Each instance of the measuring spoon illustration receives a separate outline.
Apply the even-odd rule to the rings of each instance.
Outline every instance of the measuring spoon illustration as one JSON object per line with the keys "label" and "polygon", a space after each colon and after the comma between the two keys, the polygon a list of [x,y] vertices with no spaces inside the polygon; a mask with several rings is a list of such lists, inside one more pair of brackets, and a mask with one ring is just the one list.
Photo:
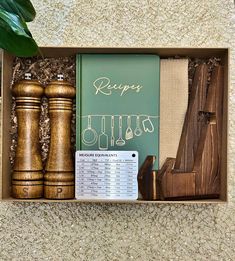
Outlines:
{"label": "measuring spoon illustration", "polygon": [[139,116],[136,116],[136,127],[134,131],[134,134],[137,136],[141,136],[143,132],[141,128],[140,127],[140,120]]}
{"label": "measuring spoon illustration", "polygon": [[114,116],[111,116],[111,141],[110,142],[111,146],[114,146],[115,139],[114,134]]}
{"label": "measuring spoon illustration", "polygon": [[125,141],[122,137],[122,116],[119,116],[119,136],[117,140],[116,141],[116,145],[119,146],[124,146],[125,145]]}
{"label": "measuring spoon illustration", "polygon": [[98,140],[99,146],[99,150],[107,150],[108,148],[108,136],[109,135],[105,134],[105,116],[102,116],[101,123],[101,134],[99,136],[99,142]]}
{"label": "measuring spoon illustration", "polygon": [[90,146],[94,145],[97,141],[98,137],[97,133],[91,126],[91,115],[88,115],[88,126],[87,128],[83,130],[82,135],[82,141],[84,145]]}
{"label": "measuring spoon illustration", "polygon": [[142,122],[143,128],[145,132],[149,132],[150,133],[154,132],[154,127],[152,122],[149,116],[144,120]]}

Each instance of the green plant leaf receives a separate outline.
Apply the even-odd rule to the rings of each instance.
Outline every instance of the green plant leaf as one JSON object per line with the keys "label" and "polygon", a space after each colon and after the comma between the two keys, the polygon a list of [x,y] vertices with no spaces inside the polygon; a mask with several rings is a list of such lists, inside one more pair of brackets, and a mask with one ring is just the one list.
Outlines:
{"label": "green plant leaf", "polygon": [[[17,15],[12,13],[10,13],[4,10],[0,9],[0,19],[4,20],[11,28],[15,33],[19,35],[32,36],[30,32],[27,27],[27,25],[24,20],[20,19],[21,18]],[[25,35],[26,34],[28,35]]]}
{"label": "green plant leaf", "polygon": [[29,31],[25,22],[18,17],[18,16],[8,12],[0,9],[0,48],[2,48],[18,56],[31,56],[35,55],[38,51],[38,47],[36,43],[32,37],[31,38],[31,34]]}
{"label": "green plant leaf", "polygon": [[36,15],[36,12],[30,0],[0,0],[0,8],[1,8],[11,13],[16,14],[23,20],[24,20],[27,22],[33,21]]}

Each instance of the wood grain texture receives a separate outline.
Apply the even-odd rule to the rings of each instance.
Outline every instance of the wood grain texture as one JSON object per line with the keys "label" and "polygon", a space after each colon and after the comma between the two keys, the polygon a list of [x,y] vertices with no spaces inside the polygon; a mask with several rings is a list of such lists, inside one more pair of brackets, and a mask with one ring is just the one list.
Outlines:
{"label": "wood grain texture", "polygon": [[74,183],[75,176],[74,175],[74,163],[71,148],[71,128],[72,106],[72,100],[75,96],[75,88],[66,81],[53,81],[45,88],[45,93],[49,100],[49,112],[51,131],[50,148],[45,170],[44,187],[44,197],[50,199],[65,199],[74,198],[75,194]]}
{"label": "wood grain texture", "polygon": [[208,116],[208,120],[204,120],[200,139],[198,148],[195,159],[194,167],[194,171],[201,174],[196,176],[196,193],[199,195],[219,195],[220,191],[220,178],[221,158],[222,136],[222,132],[223,100],[223,86],[224,72],[222,66],[219,66],[214,69],[212,76],[211,83],[208,89],[208,93],[206,102],[205,107],[203,111]]}
{"label": "wood grain texture", "polygon": [[157,200],[157,171],[152,170],[154,162],[155,162],[156,158],[155,156],[149,155],[148,155],[145,160],[140,169],[138,175],[138,184],[139,190],[144,200]]}
{"label": "wood grain texture", "polygon": [[195,195],[195,177],[196,173],[194,172],[177,172],[173,170],[174,166],[175,160],[174,158],[167,158],[167,159],[160,171],[159,169],[157,181],[158,185],[157,187],[158,191],[158,199],[167,200],[167,199],[186,198],[184,197],[193,198]]}
{"label": "wood grain texture", "polygon": [[189,102],[188,109],[186,114],[179,146],[176,157],[175,167],[174,168],[179,171],[184,172],[191,172],[193,168],[193,165],[197,148],[201,130],[202,125],[199,120],[199,112],[203,110],[205,104],[206,98],[206,92],[208,69],[208,65],[202,64],[196,68],[196,70],[194,78],[191,92],[189,98]]}
{"label": "wood grain texture", "polygon": [[171,173],[172,169],[173,170],[175,162],[175,158],[167,158],[162,167],[158,172],[157,179],[157,198],[163,200],[164,200],[167,194],[168,189],[167,188],[167,175],[170,175],[167,173]]}
{"label": "wood grain texture", "polygon": [[16,112],[18,124],[18,137],[16,155],[13,168],[12,183],[12,196],[16,198],[39,198],[43,196],[43,169],[39,141],[39,128],[40,106],[40,101],[43,94],[43,88],[37,81],[27,80],[17,83],[13,86],[12,93],[16,98]]}
{"label": "wood grain texture", "polygon": [[195,187],[195,179],[196,173],[194,172],[183,172],[185,173],[179,172],[169,172],[168,176],[167,177],[164,181],[163,183],[164,187],[164,198],[166,199],[175,198],[173,199],[180,198],[194,198],[196,194]]}
{"label": "wood grain texture", "polygon": [[[223,91],[224,74],[222,66],[218,66],[213,70],[211,82],[207,91],[207,83],[204,78],[207,73],[207,67],[203,65],[196,70],[193,87],[189,101],[189,105],[185,120],[178,152],[174,166],[174,159],[167,159],[161,170],[159,171],[157,180],[160,193],[160,198],[164,199],[187,198],[218,198],[220,195],[220,181],[221,161],[222,139],[223,96]],[[197,118],[200,112],[201,117]]]}

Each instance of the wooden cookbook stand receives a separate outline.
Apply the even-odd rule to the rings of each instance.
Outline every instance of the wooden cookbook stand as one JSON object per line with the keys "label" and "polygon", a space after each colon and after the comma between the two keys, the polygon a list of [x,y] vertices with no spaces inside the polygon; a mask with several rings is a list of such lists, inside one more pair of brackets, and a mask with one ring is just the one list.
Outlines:
{"label": "wooden cookbook stand", "polygon": [[180,141],[176,159],[168,157],[157,175],[157,186],[160,199],[191,198],[215,198],[219,197],[220,191],[220,175],[221,153],[222,134],[223,100],[223,66],[218,66],[212,71],[211,82],[207,89],[208,66],[204,64],[197,67],[195,74],[192,88],[190,93],[188,109],[186,114]]}

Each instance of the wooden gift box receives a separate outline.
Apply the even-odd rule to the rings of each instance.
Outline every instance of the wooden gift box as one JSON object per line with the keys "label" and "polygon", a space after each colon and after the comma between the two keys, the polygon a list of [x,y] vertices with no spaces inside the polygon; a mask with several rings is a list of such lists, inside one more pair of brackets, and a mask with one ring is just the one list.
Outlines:
{"label": "wooden gift box", "polygon": [[[118,203],[188,203],[218,203],[227,202],[227,148],[228,126],[228,100],[229,78],[229,48],[146,48],[97,48],[53,47],[40,47],[45,57],[53,57],[70,56],[79,53],[128,53],[151,54],[157,54],[162,58],[172,57],[176,56],[198,58],[204,58],[217,57],[221,59],[221,63],[224,67],[224,85],[223,108],[224,114],[222,128],[222,145],[221,158],[222,156],[220,175],[221,184],[220,199],[214,199],[193,200],[177,201],[146,201],[142,200],[124,201],[111,201]],[[22,200],[11,198],[11,167],[9,158],[10,144],[10,128],[11,100],[12,98],[10,88],[12,73],[12,68],[14,56],[11,55],[4,51],[2,53],[2,102],[1,115],[2,119],[1,134],[2,139],[1,144],[2,156],[1,160],[0,185],[0,199],[6,201],[22,201]],[[62,201],[60,200],[47,200],[42,198],[42,199],[23,200],[23,201],[42,202],[49,202]],[[63,200],[62,202],[68,201],[69,202],[80,202],[82,201],[73,199],[71,200]],[[107,200],[99,201],[91,200],[93,202],[111,202]],[[90,200],[84,202],[91,202]]]}

